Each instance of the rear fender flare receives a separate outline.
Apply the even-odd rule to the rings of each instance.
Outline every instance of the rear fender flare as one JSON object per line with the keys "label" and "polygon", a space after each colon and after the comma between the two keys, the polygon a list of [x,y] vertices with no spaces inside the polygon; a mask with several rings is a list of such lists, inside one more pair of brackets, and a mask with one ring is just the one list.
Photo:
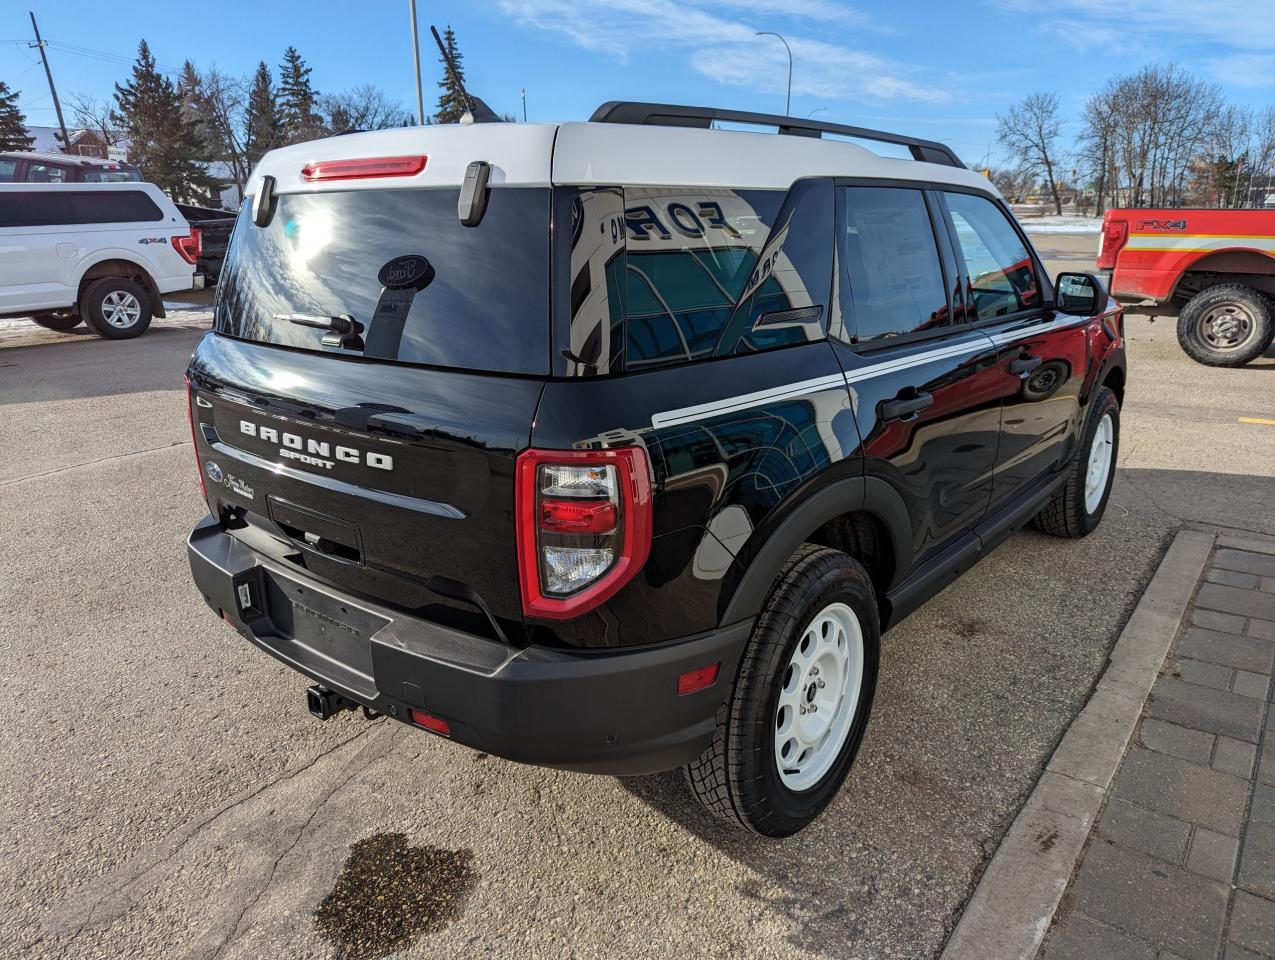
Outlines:
{"label": "rear fender flare", "polygon": [[756,616],[760,613],[772,586],[789,557],[828,521],[847,513],[862,512],[872,515],[883,523],[891,539],[895,560],[891,581],[881,592],[896,586],[911,568],[913,540],[910,517],[902,497],[888,482],[878,478],[860,476],[839,480],[815,492],[787,512],[768,536],[763,533],[750,556],[737,556],[736,563],[744,566],[725,606],[721,623],[728,624]]}

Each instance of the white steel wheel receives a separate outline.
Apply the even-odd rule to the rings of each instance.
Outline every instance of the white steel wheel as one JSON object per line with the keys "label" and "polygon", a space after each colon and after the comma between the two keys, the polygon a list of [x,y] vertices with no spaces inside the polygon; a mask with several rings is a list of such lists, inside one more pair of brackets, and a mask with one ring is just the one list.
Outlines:
{"label": "white steel wheel", "polygon": [[140,302],[133,294],[125,290],[113,290],[103,298],[101,310],[103,321],[111,326],[121,329],[126,329],[135,325],[141,317],[142,309]]}
{"label": "white steel wheel", "polygon": [[833,602],[816,614],[799,638],[783,674],[774,725],[774,754],[780,780],[787,789],[799,792],[815,787],[834,765],[843,747],[857,711],[863,681],[864,643],[862,627],[854,611],[846,603]]}
{"label": "white steel wheel", "polygon": [[1085,477],[1084,504],[1087,513],[1093,514],[1100,505],[1108,483],[1112,467],[1114,439],[1114,421],[1110,412],[1104,415],[1095,432],[1091,443],[1087,468]]}

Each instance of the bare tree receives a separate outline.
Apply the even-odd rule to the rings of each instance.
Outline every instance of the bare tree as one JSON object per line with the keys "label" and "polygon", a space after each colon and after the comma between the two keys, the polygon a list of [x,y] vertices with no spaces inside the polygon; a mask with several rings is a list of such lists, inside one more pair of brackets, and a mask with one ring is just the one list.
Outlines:
{"label": "bare tree", "polygon": [[392,99],[381,89],[370,84],[364,84],[348,90],[323,96],[320,102],[321,110],[328,119],[329,130],[334,134],[356,130],[370,130],[404,126],[412,123],[412,117],[398,101]]}
{"label": "bare tree", "polygon": [[212,153],[211,159],[220,160],[226,163],[241,195],[251,171],[246,144],[246,110],[248,99],[248,84],[243,78],[227,75],[214,66],[199,74],[199,81],[193,107],[199,117]]}
{"label": "bare tree", "polygon": [[127,134],[111,122],[112,104],[108,101],[98,99],[87,93],[77,92],[68,96],[67,103],[74,127],[91,131],[98,136],[107,148],[117,146],[127,141]]}
{"label": "bare tree", "polygon": [[1056,93],[1037,92],[1029,95],[1015,105],[1003,116],[998,115],[997,137],[1021,171],[1047,183],[1057,214],[1062,214],[1062,205],[1055,172],[1059,159],[1058,141],[1060,133],[1059,98]]}

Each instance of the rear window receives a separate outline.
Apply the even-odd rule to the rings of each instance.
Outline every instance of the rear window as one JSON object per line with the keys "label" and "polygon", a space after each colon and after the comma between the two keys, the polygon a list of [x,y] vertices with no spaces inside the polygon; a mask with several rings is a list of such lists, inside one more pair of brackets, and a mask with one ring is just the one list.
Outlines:
{"label": "rear window", "polygon": [[83,191],[59,189],[55,191],[6,192],[0,195],[0,227],[106,224],[163,221],[164,213],[145,192],[137,191]]}
{"label": "rear window", "polygon": [[[229,336],[333,354],[506,373],[543,374],[548,372],[549,222],[550,191],[546,188],[493,187],[485,214],[478,227],[462,226],[457,213],[458,188],[367,190],[281,195],[269,226],[257,227],[251,219],[251,200],[244,203],[220,280],[214,328]],[[346,316],[359,325],[356,338],[342,338],[312,324]],[[397,285],[396,264],[411,263],[408,286]]]}
{"label": "rear window", "polygon": [[104,167],[99,168],[95,167],[83,169],[81,179],[85,182],[142,182],[142,177],[140,171],[133,169],[116,169]]}

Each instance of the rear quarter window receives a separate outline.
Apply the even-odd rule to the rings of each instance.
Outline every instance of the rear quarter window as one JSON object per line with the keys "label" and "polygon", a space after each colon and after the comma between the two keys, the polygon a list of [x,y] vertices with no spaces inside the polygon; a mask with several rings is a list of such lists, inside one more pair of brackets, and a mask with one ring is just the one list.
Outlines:
{"label": "rear quarter window", "polygon": [[155,222],[164,221],[164,213],[146,193],[139,191],[78,191],[74,190],[34,191],[27,192],[6,192],[0,196],[0,227],[70,226],[79,225]]}

